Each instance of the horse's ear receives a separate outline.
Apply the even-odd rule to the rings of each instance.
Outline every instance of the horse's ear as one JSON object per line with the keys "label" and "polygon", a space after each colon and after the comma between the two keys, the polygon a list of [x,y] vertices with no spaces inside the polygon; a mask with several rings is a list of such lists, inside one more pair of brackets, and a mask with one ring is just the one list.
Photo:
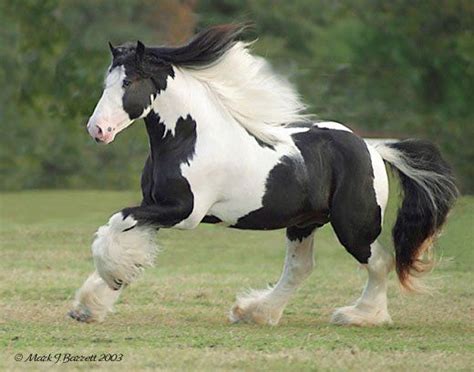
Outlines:
{"label": "horse's ear", "polygon": [[117,49],[113,46],[111,42],[109,40],[109,47],[113,57],[116,57],[118,53]]}
{"label": "horse's ear", "polygon": [[145,52],[145,46],[141,41],[137,41],[136,52],[136,58],[138,63],[140,63],[144,60],[143,59]]}

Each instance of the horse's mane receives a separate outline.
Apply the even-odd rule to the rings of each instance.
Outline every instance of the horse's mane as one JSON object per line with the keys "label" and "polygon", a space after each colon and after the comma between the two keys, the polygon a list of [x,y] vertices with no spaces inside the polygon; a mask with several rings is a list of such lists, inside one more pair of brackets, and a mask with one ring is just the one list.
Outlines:
{"label": "horse's mane", "polygon": [[206,66],[214,62],[224,55],[229,49],[237,43],[237,39],[245,29],[246,25],[230,24],[220,25],[208,28],[198,33],[185,45],[176,47],[157,47],[147,48],[148,51],[165,61],[178,66],[185,66],[195,68]]}
{"label": "horse's mane", "polygon": [[307,120],[307,115],[301,114],[305,107],[296,91],[286,80],[273,72],[268,64],[263,58],[252,55],[249,51],[249,43],[242,42],[237,39],[245,27],[231,24],[212,27],[199,33],[186,45],[174,48],[166,47],[150,48],[153,54],[181,69],[183,73],[191,75],[208,86],[215,96],[239,124],[258,139],[268,144],[273,145],[280,142],[279,135],[281,127],[293,122],[299,122]]}

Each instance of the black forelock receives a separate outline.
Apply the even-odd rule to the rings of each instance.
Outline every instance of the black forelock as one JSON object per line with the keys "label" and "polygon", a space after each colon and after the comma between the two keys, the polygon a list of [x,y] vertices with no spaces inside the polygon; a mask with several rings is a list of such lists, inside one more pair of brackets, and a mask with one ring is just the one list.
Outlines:
{"label": "black forelock", "polygon": [[111,69],[117,66],[122,65],[129,64],[135,61],[136,49],[136,43],[128,42],[114,48],[113,59]]}

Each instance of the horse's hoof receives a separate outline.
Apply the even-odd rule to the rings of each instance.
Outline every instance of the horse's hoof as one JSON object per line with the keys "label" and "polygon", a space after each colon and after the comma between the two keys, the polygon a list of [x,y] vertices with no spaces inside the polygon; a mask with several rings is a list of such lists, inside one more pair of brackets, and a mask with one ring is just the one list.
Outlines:
{"label": "horse's hoof", "polygon": [[372,309],[361,309],[356,306],[347,306],[336,309],[331,318],[331,323],[338,325],[349,326],[375,326],[387,324],[392,324],[391,318],[387,311]]}
{"label": "horse's hoof", "polygon": [[237,323],[245,320],[245,313],[242,308],[240,308],[237,304],[233,306],[229,314],[229,321],[232,323]]}
{"label": "horse's hoof", "polygon": [[254,290],[242,295],[238,296],[237,301],[232,308],[229,314],[229,320],[233,323],[243,322],[254,323],[261,325],[269,325],[274,326],[278,324],[283,312],[283,307],[274,305],[268,301],[267,296],[268,290],[256,291]]}
{"label": "horse's hoof", "polygon": [[71,318],[84,323],[90,323],[94,321],[94,320],[91,313],[88,309],[82,308],[84,309],[75,309],[68,312],[68,316]]}

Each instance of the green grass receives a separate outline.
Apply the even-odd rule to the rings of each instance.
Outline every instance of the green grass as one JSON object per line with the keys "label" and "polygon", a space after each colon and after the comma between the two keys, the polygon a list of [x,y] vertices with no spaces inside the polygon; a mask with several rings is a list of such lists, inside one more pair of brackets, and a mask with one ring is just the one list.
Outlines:
{"label": "green grass", "polygon": [[442,370],[469,370],[474,364],[473,333],[474,198],[465,197],[459,201],[437,246],[443,261],[430,277],[437,289],[434,295],[405,296],[400,293],[395,275],[390,276],[389,303],[394,325],[374,328],[339,327],[329,324],[329,318],[335,307],[349,304],[358,297],[365,280],[365,273],[337,242],[330,228],[323,228],[316,236],[316,270],[289,304],[279,325],[275,327],[228,323],[226,315],[237,293],[249,287],[260,288],[278,279],[284,258],[284,231],[262,232],[240,231],[204,225],[193,231],[160,230],[159,235],[163,251],[158,257],[156,266],[125,291],[113,314],[100,324],[80,324],[66,317],[74,293],[93,268],[89,246],[94,232],[116,210],[139,201],[138,194],[122,192],[39,191],[1,194],[0,303],[0,334],[1,342],[0,369],[49,368],[52,363],[14,362],[14,354],[46,353],[97,354],[104,352],[124,354],[122,362],[70,362],[68,367],[79,368],[128,369],[151,368],[171,370],[205,370],[228,369],[251,370]]}

